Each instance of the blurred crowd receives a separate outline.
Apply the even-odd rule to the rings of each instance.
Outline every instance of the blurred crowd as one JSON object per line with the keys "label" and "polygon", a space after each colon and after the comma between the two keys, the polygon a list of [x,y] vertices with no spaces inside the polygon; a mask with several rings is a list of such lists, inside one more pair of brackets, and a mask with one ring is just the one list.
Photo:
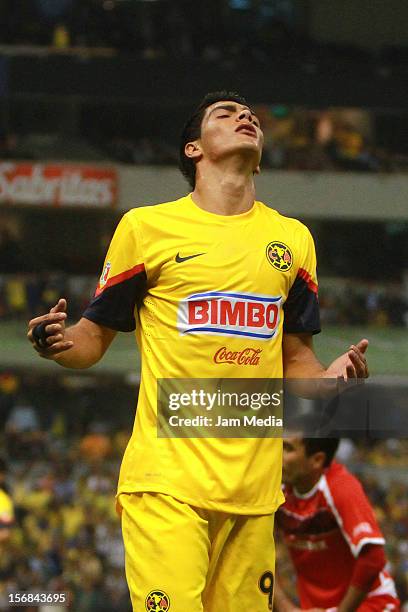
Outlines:
{"label": "blurred crowd", "polygon": [[[388,74],[391,69],[408,64],[407,49],[387,48],[372,58],[369,52],[357,47],[315,42],[306,37],[307,21],[297,2],[269,0],[209,0],[204,3],[180,0],[0,0],[0,45],[47,45],[56,52],[78,52],[79,61],[89,61],[88,51],[97,48],[103,56],[121,53],[127,56],[143,58],[148,62],[169,57],[175,60],[215,62],[232,74],[243,57],[250,67],[259,66],[264,71],[274,64],[290,75],[292,62],[302,66],[305,75],[319,72],[321,67],[330,72],[334,66],[364,66],[364,71]],[[1,117],[6,124],[0,126],[0,159],[108,159],[129,164],[175,165],[178,160],[178,141],[166,132],[166,120],[159,121],[161,135],[143,120],[145,114],[159,113],[162,118],[164,109],[138,108],[136,98],[130,107],[123,99],[112,100],[107,111],[103,101],[72,99],[67,105],[51,96],[49,100],[9,98]],[[321,170],[371,172],[395,172],[408,170],[408,152],[405,135],[408,124],[407,113],[400,109],[385,115],[380,111],[305,110],[276,105],[257,108],[265,134],[263,168],[296,170]],[[171,123],[182,127],[184,118],[178,116],[179,108],[173,108]],[[171,97],[163,106],[171,108]],[[46,117],[50,125],[43,126]]]}
{"label": "blurred crowd", "polygon": [[391,281],[387,283],[378,284],[369,282],[344,279],[334,286],[326,285],[324,279],[321,278],[319,296],[320,312],[323,325],[339,325],[343,326],[364,325],[379,327],[393,326],[398,327],[408,327],[408,302],[400,284]]}
{"label": "blurred crowd", "polygon": [[69,306],[69,316],[76,321],[81,315],[94,293],[97,281],[95,277],[73,276],[56,273],[50,273],[45,275],[31,274],[0,275],[0,320],[7,320],[20,319],[26,320],[48,311],[58,300],[62,296],[68,300]]}
{"label": "blurred crowd", "polygon": [[[408,171],[408,155],[395,154],[384,148],[376,147],[358,128],[347,122],[335,122],[332,118],[332,113],[294,111],[283,106],[258,112],[265,115],[265,121],[261,122],[265,138],[262,161],[262,169],[321,171],[391,172]],[[128,137],[116,137],[106,143],[99,144],[101,151],[109,158],[118,162],[129,164],[166,165],[177,165],[179,152],[177,144],[147,137],[132,139]]]}
{"label": "blurred crowd", "polygon": [[[398,122],[398,116],[392,113],[385,119],[371,111],[350,108],[343,109],[310,110],[282,105],[254,105],[254,110],[259,116],[264,134],[264,147],[261,167],[265,169],[308,171],[408,172],[408,152],[405,152],[407,142],[402,142],[404,126],[408,125],[407,114],[400,116],[401,138],[397,138],[391,130],[383,126],[384,121]],[[135,118],[138,114],[151,113],[147,108],[142,112],[135,107],[132,122],[124,134],[125,117],[129,110],[112,106],[112,110],[118,122],[108,127],[100,108],[96,106],[85,112],[85,132],[79,137],[45,133],[23,132],[21,126],[0,130],[0,159],[28,160],[57,159],[70,159],[79,161],[108,159],[116,162],[133,165],[170,165],[177,166],[179,154],[177,137],[166,135],[164,121],[162,136],[146,135],[146,126],[138,125]],[[182,125],[182,119],[175,114],[173,121]],[[101,123],[94,123],[99,116]]]}
{"label": "blurred crowd", "polygon": [[[93,404],[81,398],[88,396],[86,390],[75,391],[63,385],[49,393],[48,406],[21,394],[19,377],[4,372],[0,377],[1,445],[7,456],[7,473],[0,476],[0,485],[8,489],[14,504],[15,524],[7,541],[0,542],[0,610],[8,610],[8,593],[18,591],[47,591],[67,593],[70,608],[78,612],[130,612],[130,603],[124,573],[124,553],[120,528],[120,521],[115,508],[115,491],[120,463],[130,432],[130,421],[125,430],[118,420],[114,424],[103,416],[98,397],[91,393]],[[115,413],[126,410],[132,418],[130,398],[122,403],[112,387],[109,393],[109,401],[115,401]],[[65,402],[60,400],[52,411],[51,402],[56,393],[64,394]],[[41,388],[43,396],[47,396],[47,386]],[[79,397],[79,409],[73,415],[72,406],[78,406]],[[35,607],[24,607],[25,612],[31,612]],[[133,389],[133,400],[137,392]]]}
{"label": "blurred crowd", "polygon": [[[204,3],[191,2],[190,0],[37,0],[0,0],[0,40],[3,44],[52,46],[58,49],[67,49],[73,47],[111,49],[121,53],[152,59],[168,57],[215,60],[239,57],[243,54],[258,62],[267,61],[277,56],[304,58],[307,53],[318,56],[318,51],[303,33],[304,15],[293,2],[278,2],[271,0],[208,0]],[[361,58],[361,51],[349,49],[349,53]]]}
{"label": "blurred crowd", "polygon": [[17,45],[49,46],[59,50],[68,50],[73,48],[105,50],[152,60],[168,57],[227,62],[245,55],[250,61],[263,64],[272,61],[293,60],[307,64],[334,62],[365,63],[393,66],[407,62],[407,48],[395,46],[385,46],[376,57],[356,44],[331,44],[313,41],[307,34],[308,25],[307,12],[300,3],[291,0],[208,0],[204,3],[179,0],[0,0],[0,44]]}
{"label": "blurred crowd", "polygon": [[[408,327],[408,305],[401,284],[393,282],[373,283],[363,281],[340,279],[333,285],[320,279],[321,290],[319,294],[320,308],[322,324],[347,326],[360,325],[369,325],[377,327]],[[56,272],[45,274],[0,274],[0,321],[26,320],[48,311],[63,295],[68,301],[70,318],[77,320],[85,309],[96,288],[96,277],[71,275]]]}
{"label": "blurred crowd", "polygon": [[408,158],[398,155],[388,147],[380,145],[376,134],[378,118],[374,113],[358,109],[342,109],[310,110],[299,108],[291,108],[284,105],[273,106],[258,105],[255,109],[260,119],[265,140],[262,166],[268,168],[295,170],[375,172],[396,171],[408,168]]}
{"label": "blurred crowd", "polygon": [[[62,376],[58,379],[4,372],[0,374],[0,390],[1,446],[4,450],[7,468],[0,470],[0,486],[8,490],[13,500],[15,511],[15,522],[8,539],[0,543],[0,610],[7,610],[7,596],[10,591],[62,591],[68,594],[71,608],[77,612],[130,612],[130,605],[124,574],[124,553],[120,529],[120,521],[115,509],[115,491],[120,461],[130,434],[133,411],[129,408],[136,400],[137,387],[127,387],[126,395],[118,396],[118,389],[126,389],[126,381],[101,381]],[[405,470],[408,441],[395,440],[369,441],[342,440],[338,457],[362,478],[387,541],[387,554],[402,602],[408,602],[408,499]],[[284,584],[294,594],[289,562],[282,544],[278,543],[277,555]],[[33,612],[36,608],[26,608],[25,612]]]}

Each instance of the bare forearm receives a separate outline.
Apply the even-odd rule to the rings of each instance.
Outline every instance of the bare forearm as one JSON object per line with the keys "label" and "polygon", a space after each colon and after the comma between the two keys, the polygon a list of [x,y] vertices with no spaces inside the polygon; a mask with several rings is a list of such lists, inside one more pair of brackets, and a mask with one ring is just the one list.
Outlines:
{"label": "bare forearm", "polygon": [[[95,325],[87,325],[82,318],[78,323],[70,327],[65,330],[65,340],[74,343],[71,348],[54,356],[54,360],[60,365],[69,368],[81,369],[90,367],[100,360],[110,342],[107,345],[106,338],[106,334],[103,334],[101,328]],[[115,331],[111,333],[113,339]]]}
{"label": "bare forearm", "polygon": [[274,590],[274,610],[278,612],[293,612],[298,609],[295,604],[291,601],[282,588],[276,579]]}
{"label": "bare forearm", "polygon": [[337,612],[354,612],[359,606],[365,598],[367,594],[366,592],[354,586],[350,586],[347,591],[341,602],[337,608]]}
{"label": "bare forearm", "polygon": [[320,362],[314,354],[310,351],[306,355],[305,352],[299,354],[299,356],[294,356],[290,359],[284,360],[284,377],[287,378],[306,379],[319,378],[323,376],[326,371],[326,369]]}
{"label": "bare forearm", "polygon": [[364,339],[360,340],[356,345],[351,345],[347,352],[341,355],[330,364],[327,368],[323,366],[314,354],[312,336],[309,334],[284,334],[283,339],[283,356],[284,376],[287,378],[309,379],[316,378],[331,378],[336,379],[340,377],[346,380],[350,378],[366,378],[368,375],[367,363],[364,355],[368,345],[368,340]]}
{"label": "bare forearm", "polygon": [[85,318],[81,318],[76,324],[68,328],[65,327],[67,304],[65,298],[60,298],[47,314],[31,319],[28,324],[27,338],[40,357],[54,361],[65,367],[72,368],[88,368],[100,360],[116,335],[117,331],[93,322]]}
{"label": "bare forearm", "polygon": [[376,579],[386,563],[386,559],[383,546],[370,543],[364,546],[357,557],[349,587],[338,607],[338,611],[343,612],[354,612],[365,598],[368,592],[372,589]]}

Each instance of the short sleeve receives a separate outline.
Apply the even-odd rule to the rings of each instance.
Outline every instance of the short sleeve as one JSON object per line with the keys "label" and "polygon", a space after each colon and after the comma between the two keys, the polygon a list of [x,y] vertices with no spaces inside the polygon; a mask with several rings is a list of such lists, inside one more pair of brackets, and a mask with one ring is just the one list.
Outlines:
{"label": "short sleeve", "polygon": [[303,230],[303,234],[300,240],[299,248],[298,267],[295,279],[290,289],[285,303],[283,308],[284,312],[284,333],[310,333],[315,334],[320,332],[320,319],[318,297],[318,290],[316,270],[316,257],[313,239],[308,229],[302,225]]}
{"label": "short sleeve", "polygon": [[367,544],[384,544],[385,542],[374,515],[374,513],[369,501],[361,485],[355,477],[350,474],[347,474],[342,477],[337,478],[335,483],[329,486],[333,505],[333,511],[339,524],[341,530],[350,547],[353,556],[357,557],[363,547]]}
{"label": "short sleeve", "polygon": [[136,220],[131,218],[128,212],[121,220],[117,227],[109,247],[105,260],[104,265],[94,297],[84,312],[83,317],[97,323],[118,331],[132,331],[136,328],[135,309],[143,298],[146,288],[146,273],[140,239],[138,235],[138,228]]}

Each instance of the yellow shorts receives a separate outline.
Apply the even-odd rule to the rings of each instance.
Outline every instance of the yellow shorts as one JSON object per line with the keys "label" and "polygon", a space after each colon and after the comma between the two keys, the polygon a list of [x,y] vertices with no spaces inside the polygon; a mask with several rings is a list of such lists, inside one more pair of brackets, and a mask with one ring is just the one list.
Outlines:
{"label": "yellow shorts", "polygon": [[273,535],[274,515],[246,516],[210,511],[193,507],[166,495],[153,493],[120,494],[119,502],[122,507],[122,527],[125,549],[125,569],[134,612],[235,612],[239,610],[255,612],[268,612],[272,607],[275,554]]}

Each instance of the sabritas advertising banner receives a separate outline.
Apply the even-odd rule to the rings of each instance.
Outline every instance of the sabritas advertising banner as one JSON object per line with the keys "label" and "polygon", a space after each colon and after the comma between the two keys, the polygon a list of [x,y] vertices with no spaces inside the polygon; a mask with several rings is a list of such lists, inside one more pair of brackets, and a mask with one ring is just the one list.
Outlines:
{"label": "sabritas advertising banner", "polygon": [[0,162],[0,204],[10,204],[56,206],[87,206],[100,208],[104,207],[115,206],[117,200],[118,182],[116,169],[109,167],[105,167],[82,165],[30,163],[10,162]]}

